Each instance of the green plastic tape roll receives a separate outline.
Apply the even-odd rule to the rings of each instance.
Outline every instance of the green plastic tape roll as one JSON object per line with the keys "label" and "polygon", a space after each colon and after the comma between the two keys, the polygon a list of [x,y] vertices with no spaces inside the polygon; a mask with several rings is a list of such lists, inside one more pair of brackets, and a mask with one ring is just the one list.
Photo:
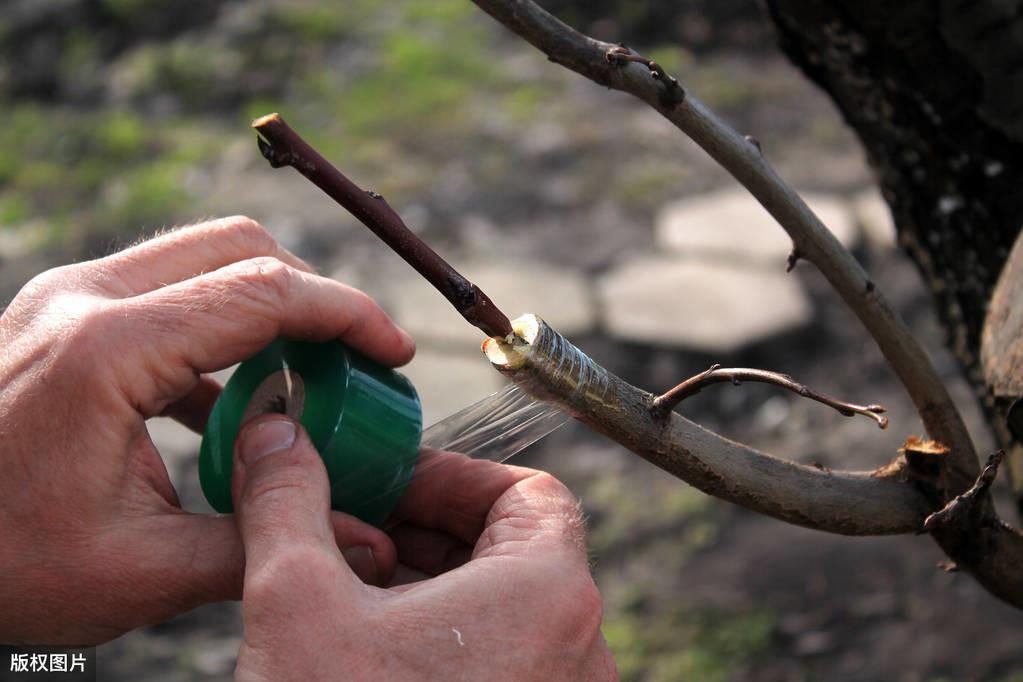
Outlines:
{"label": "green plastic tape roll", "polygon": [[231,483],[234,442],[242,424],[253,417],[272,412],[288,414],[302,423],[325,464],[331,482],[331,507],[378,526],[387,518],[411,478],[417,461],[422,428],[421,404],[412,383],[401,374],[373,362],[339,342],[314,343],[277,339],[254,357],[241,364],[225,386],[212,411],[201,444],[199,464],[200,483],[206,499],[217,512],[232,512]]}

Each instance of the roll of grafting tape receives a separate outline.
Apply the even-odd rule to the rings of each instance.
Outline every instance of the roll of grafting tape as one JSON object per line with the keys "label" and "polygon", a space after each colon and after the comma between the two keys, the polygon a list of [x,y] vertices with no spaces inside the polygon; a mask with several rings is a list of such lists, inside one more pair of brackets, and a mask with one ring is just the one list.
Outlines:
{"label": "roll of grafting tape", "polygon": [[254,357],[241,364],[225,386],[212,411],[202,440],[199,463],[200,481],[205,497],[216,511],[232,512],[231,484],[234,443],[241,425],[251,418],[268,413],[284,413],[302,422],[325,464],[330,481],[332,507],[379,526],[388,517],[409,482],[415,469],[422,430],[421,404],[412,383],[401,374],[373,362],[339,342],[314,343],[277,339]]}

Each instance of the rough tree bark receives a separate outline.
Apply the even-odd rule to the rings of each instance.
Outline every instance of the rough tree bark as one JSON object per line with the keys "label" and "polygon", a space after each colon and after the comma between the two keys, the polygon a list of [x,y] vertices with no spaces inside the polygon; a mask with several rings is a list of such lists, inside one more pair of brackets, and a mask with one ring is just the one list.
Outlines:
{"label": "rough tree bark", "polygon": [[[883,0],[763,0],[768,15],[776,27],[780,46],[789,58],[831,96],[862,143],[895,218],[900,240],[929,284],[948,335],[948,341],[985,406],[998,439],[1008,447],[1012,440],[1004,418],[1009,401],[994,401],[979,364],[981,333],[994,286],[1023,224],[1023,56],[1023,0],[910,0],[894,3]],[[1023,457],[1018,446],[1009,461],[1018,503],[1023,501]]]}

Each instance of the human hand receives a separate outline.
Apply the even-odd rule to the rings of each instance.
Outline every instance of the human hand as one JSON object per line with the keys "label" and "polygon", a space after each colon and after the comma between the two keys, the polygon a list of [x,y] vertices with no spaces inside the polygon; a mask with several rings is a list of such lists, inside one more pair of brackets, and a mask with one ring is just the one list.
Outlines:
{"label": "human hand", "polygon": [[328,521],[329,485],[324,467],[303,430],[286,417],[268,414],[245,425],[236,445],[233,493],[246,556],[243,602],[244,632],[236,673],[237,680],[522,680],[617,680],[614,663],[600,631],[601,599],[590,576],[578,503],[562,484],[547,474],[449,453],[426,452],[411,485],[402,498],[395,516],[408,519],[393,531],[400,562],[435,578],[386,590],[367,586],[354,575],[333,542]]}
{"label": "human hand", "polygon": [[[50,270],[28,283],[0,318],[0,546],[0,643],[90,644],[105,641],[135,627],[163,620],[206,602],[240,597],[244,555],[233,517],[183,513],[165,467],[147,432],[145,418],[167,413],[200,431],[221,387],[202,374],[222,369],[253,355],[278,335],[311,340],[341,339],[384,364],[406,363],[415,351],[412,343],[364,293],[313,274],[307,265],[280,247],[259,225],[245,218],[230,218],[178,230],[102,259]],[[347,515],[330,515],[331,540],[348,549],[361,576],[370,581],[389,581],[394,564],[394,546],[384,533]]]}

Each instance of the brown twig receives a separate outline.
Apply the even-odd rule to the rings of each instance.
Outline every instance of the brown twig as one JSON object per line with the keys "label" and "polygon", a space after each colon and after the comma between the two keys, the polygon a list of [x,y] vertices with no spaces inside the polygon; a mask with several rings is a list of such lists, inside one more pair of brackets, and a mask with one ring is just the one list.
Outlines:
{"label": "brown twig", "polygon": [[967,531],[975,528],[978,524],[984,510],[983,499],[996,478],[999,467],[1005,456],[1005,450],[999,450],[988,457],[987,463],[977,478],[973,486],[963,493],[957,496],[942,509],[929,515],[923,525],[921,533],[933,532],[940,527],[951,526],[957,526]]}
{"label": "brown twig", "polygon": [[356,217],[432,284],[466,320],[489,336],[505,337],[513,333],[507,317],[482,290],[459,273],[427,244],[410,230],[380,194],[362,190],[319,154],[288,125],[279,114],[273,113],[254,120],[252,126],[260,134],[259,149],[273,167],[292,166]]}
{"label": "brown twig", "polygon": [[882,430],[888,427],[888,418],[882,414],[886,410],[883,406],[875,404],[861,405],[845,402],[818,392],[794,380],[788,375],[765,370],[744,368],[723,368],[719,365],[713,365],[708,369],[685,380],[663,394],[656,397],[651,404],[651,414],[658,419],[663,419],[682,401],[698,393],[705,387],[712,384],[729,382],[736,386],[748,381],[772,384],[786,389],[806,398],[828,405],[845,416],[864,415],[874,420]]}

